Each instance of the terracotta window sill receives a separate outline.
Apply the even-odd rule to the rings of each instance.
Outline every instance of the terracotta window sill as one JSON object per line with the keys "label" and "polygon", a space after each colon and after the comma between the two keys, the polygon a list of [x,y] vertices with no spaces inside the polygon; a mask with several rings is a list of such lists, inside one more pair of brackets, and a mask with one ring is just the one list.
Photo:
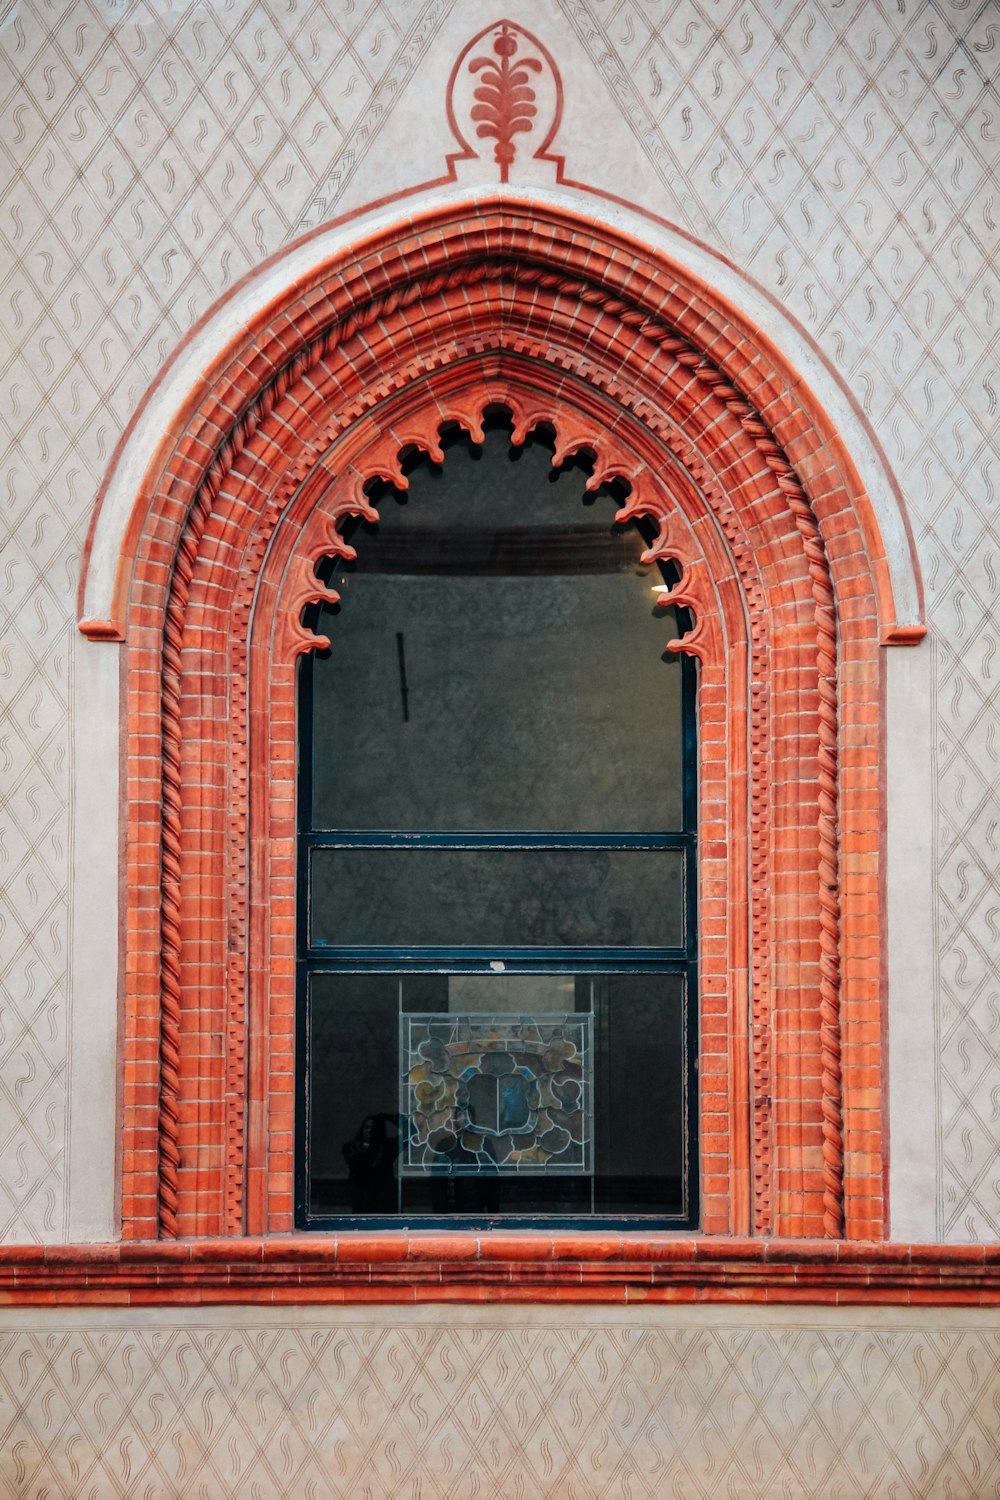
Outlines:
{"label": "terracotta window sill", "polygon": [[439,1233],[353,1232],[256,1238],[198,1239],[77,1245],[0,1247],[0,1302],[4,1305],[282,1303],[549,1302],[727,1302],[856,1304],[1000,1304],[1000,1245],[953,1246],[829,1240],[750,1240],[654,1234]]}

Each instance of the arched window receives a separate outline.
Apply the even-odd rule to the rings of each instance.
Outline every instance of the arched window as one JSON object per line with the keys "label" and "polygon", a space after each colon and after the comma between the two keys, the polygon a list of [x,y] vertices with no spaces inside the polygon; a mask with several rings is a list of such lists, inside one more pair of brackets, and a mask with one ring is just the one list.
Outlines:
{"label": "arched window", "polygon": [[[920,639],[899,545],[886,552],[864,484],[807,383],[720,294],[648,245],[561,208],[505,199],[492,210],[443,207],[318,263],[244,326],[193,391],[150,463],[116,554],[96,517],[80,627],[96,638],[125,640],[127,709],[122,1218],[127,1237],[274,1233],[352,1215],[348,1155],[382,1131],[409,1206],[363,1207],[398,1224],[433,1218],[432,1191],[454,1223],[466,1212],[453,1196],[489,1184],[520,1223],[536,1211],[515,1195],[545,1189],[544,1218],[575,1198],[577,1216],[694,1223],[694,1128],[698,1130],[702,1232],[877,1237],[885,1231],[881,1092],[883,832],[881,646]],[[501,1107],[505,1062],[442,1073],[414,1016],[462,1016],[471,1042],[474,1016],[512,1016],[514,1029],[490,1038],[522,1079]],[[507,410],[521,458],[496,434],[473,465],[459,451],[372,512],[372,481],[397,481],[411,452],[437,462],[448,423],[478,438],[484,411]],[[660,658],[672,636],[698,664],[698,1092],[677,1087],[694,1014],[692,666]],[[539,433],[547,423],[560,457],[592,450],[594,476],[622,484],[623,516],[647,532],[614,531],[608,498],[583,503],[570,473],[549,487]],[[568,1047],[547,1145],[538,1136],[544,1079],[516,1057],[524,1016]],[[380,1048],[392,1078],[362,1090],[363,1045],[337,1029],[376,981],[388,984]],[[357,570],[332,564],[342,610],[323,624],[331,655],[302,664],[321,645],[307,612],[328,594],[316,564],[348,555],[345,532],[356,516]],[[658,1017],[618,1034],[627,989],[688,1026],[669,1059],[648,1049],[670,1032]],[[642,538],[676,578],[669,601],[694,619],[653,618]],[[655,725],[671,694],[636,690],[646,675],[677,684],[686,793],[676,813],[677,730]],[[445,1139],[450,1086],[485,1144]],[[299,732],[299,676],[316,709]],[[447,1151],[468,1152],[478,1171],[458,1174]],[[297,795],[303,748],[315,785]],[[501,1165],[536,1150],[532,1174]],[[114,485],[135,483],[125,448]],[[319,1180],[338,1180],[319,1215]],[[348,1087],[351,1107],[320,1121]]]}
{"label": "arched window", "polygon": [[322,606],[312,627],[331,644],[300,663],[299,1136],[296,1220],[302,1227],[330,1227],[362,1216],[389,1224],[584,1221],[697,1224],[694,663],[664,649],[680,627],[657,602],[664,574],[642,557],[649,540],[634,522],[616,526],[614,496],[584,491],[588,465],[579,458],[553,470],[552,444],[539,429],[519,448],[510,446],[510,421],[496,412],[479,447],[456,430],[441,465],[415,463],[406,493],[383,487],[377,520],[355,530],[356,561],[337,560],[327,577],[341,602]]}

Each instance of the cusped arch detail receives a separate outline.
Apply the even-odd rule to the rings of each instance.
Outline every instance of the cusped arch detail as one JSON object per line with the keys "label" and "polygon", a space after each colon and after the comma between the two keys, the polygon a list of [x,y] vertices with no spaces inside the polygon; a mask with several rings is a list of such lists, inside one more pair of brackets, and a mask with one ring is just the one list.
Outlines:
{"label": "cusped arch detail", "polygon": [[879,811],[876,657],[893,612],[884,561],[856,485],[801,395],[703,294],[648,252],[566,213],[544,217],[508,205],[472,218],[440,215],[369,245],[274,307],[197,394],[146,477],[119,571],[120,620],[103,623],[126,638],[131,723],[148,725],[129,745],[128,859],[141,895],[130,908],[126,1058],[137,1065],[126,1079],[126,1234],[259,1231],[291,1228],[293,1072],[295,657],[315,644],[301,621],[303,606],[324,595],[315,563],[345,548],[340,519],[367,511],[370,481],[404,482],[399,457],[414,446],[434,455],[443,423],[475,432],[489,406],[509,410],[517,442],[542,421],[557,433],[557,459],[584,446],[595,454],[594,484],[614,478],[629,486],[622,516],[647,515],[659,527],[652,553],[677,559],[683,574],[674,596],[698,617],[687,647],[700,657],[703,963],[702,1169],[707,1230],[843,1234],[881,1233],[880,1113],[852,1087],[853,1054],[843,1052],[845,1016],[867,1065],[878,1034],[879,992],[868,958],[878,945],[877,878],[866,841]]}

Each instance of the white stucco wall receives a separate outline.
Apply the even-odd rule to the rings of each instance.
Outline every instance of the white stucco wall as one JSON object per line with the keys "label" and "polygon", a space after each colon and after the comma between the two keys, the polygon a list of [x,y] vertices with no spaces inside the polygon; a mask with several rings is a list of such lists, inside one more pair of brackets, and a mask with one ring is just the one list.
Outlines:
{"label": "white stucco wall", "polygon": [[[891,1208],[894,1235],[965,1240],[1000,1236],[1000,983],[995,968],[1000,911],[1000,691],[996,663],[1000,526],[995,511],[996,195],[987,175],[1000,127],[986,78],[995,77],[1000,31],[989,3],[935,4],[927,0],[766,0],[515,0],[504,12],[530,26],[553,54],[563,78],[566,111],[557,143],[569,178],[634,205],[615,205],[555,184],[546,163],[515,161],[510,188],[573,198],[696,267],[757,320],[803,372],[839,426],[870,488],[891,551],[904,545],[889,480],[900,486],[926,584],[930,641],[887,657],[889,835]],[[115,1040],[118,1017],[118,646],[84,642],[75,632],[75,591],[85,527],[113,450],[144,392],[182,336],[241,277],[304,231],[440,175],[449,149],[443,94],[454,59],[471,35],[500,14],[480,0],[290,0],[280,11],[252,3],[60,5],[18,0],[0,20],[0,306],[9,337],[0,364],[4,467],[0,618],[0,986],[0,1160],[0,1238],[100,1238],[114,1233]],[[357,230],[331,229],[220,308],[151,404],[105,508],[111,538],[148,442],[214,338],[302,262]],[[489,164],[464,163],[454,193],[495,185]],[[406,208],[440,199],[439,188],[407,199]]]}
{"label": "white stucco wall", "polygon": [[0,1463],[0,1495],[103,1500],[105,1496],[329,1496],[351,1500],[509,1500],[543,1495],[552,1500],[642,1500],[707,1495],[759,1500],[876,1496],[881,1500],[982,1500],[1000,1485],[995,1409],[1000,1323],[995,1309],[643,1308],[455,1308],[326,1308],[25,1310],[7,1314],[0,1332],[0,1413],[10,1411]]}

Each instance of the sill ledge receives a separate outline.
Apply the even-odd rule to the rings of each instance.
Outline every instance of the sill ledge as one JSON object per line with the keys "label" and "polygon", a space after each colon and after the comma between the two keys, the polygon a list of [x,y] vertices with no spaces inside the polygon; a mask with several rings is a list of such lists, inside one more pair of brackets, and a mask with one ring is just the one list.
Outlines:
{"label": "sill ledge", "polygon": [[354,1232],[334,1234],[308,1233],[261,1238],[195,1239],[68,1245],[0,1245],[0,1306],[381,1303],[680,1303],[1000,1305],[1000,1244],[951,1245],[822,1240],[699,1238],[671,1234],[461,1233]]}

